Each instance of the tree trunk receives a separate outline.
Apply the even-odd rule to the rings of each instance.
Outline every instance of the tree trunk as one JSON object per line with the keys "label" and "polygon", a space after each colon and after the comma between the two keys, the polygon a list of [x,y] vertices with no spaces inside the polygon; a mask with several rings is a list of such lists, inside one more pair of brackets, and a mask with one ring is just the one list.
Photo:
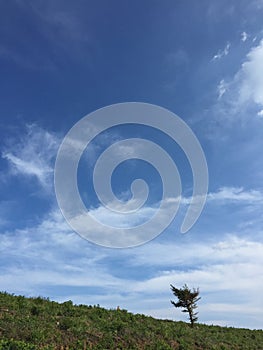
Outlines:
{"label": "tree trunk", "polygon": [[194,327],[194,323],[193,319],[192,310],[190,307],[187,307],[187,308],[189,315],[191,325],[192,329]]}

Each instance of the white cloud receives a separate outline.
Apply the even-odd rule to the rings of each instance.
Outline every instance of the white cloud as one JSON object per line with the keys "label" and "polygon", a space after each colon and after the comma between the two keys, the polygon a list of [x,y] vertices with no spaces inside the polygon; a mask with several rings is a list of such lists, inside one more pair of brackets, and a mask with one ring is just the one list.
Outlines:
{"label": "white cloud", "polygon": [[241,41],[244,42],[248,39],[248,35],[245,31],[241,33]]}
{"label": "white cloud", "polygon": [[11,153],[3,153],[3,158],[7,159],[13,166],[15,170],[16,173],[20,173],[20,174],[32,176],[36,176],[41,184],[44,186],[48,185],[47,184],[47,179],[52,172],[53,171],[51,167],[50,167],[46,164],[40,164],[42,163],[38,160],[30,160],[26,161],[15,156]]}
{"label": "white cloud", "polygon": [[[208,193],[206,199],[207,202],[217,202],[222,203],[222,201],[226,203],[236,202],[245,203],[258,203],[263,202],[263,194],[261,191],[252,189],[250,190],[246,190],[242,187],[220,187],[217,191]],[[191,203],[192,197],[184,197],[180,198],[172,198],[167,200],[167,203],[174,202],[179,202],[185,205],[189,205]]]}
{"label": "white cloud", "polygon": [[263,109],[261,110],[256,114],[261,118],[263,118]]}
{"label": "white cloud", "polygon": [[[71,225],[84,237],[88,238],[93,242],[107,246],[125,247],[138,245],[148,241],[155,237],[159,233],[163,232],[164,228],[168,226],[174,216],[178,216],[182,219],[183,210],[190,205],[192,201],[192,197],[179,197],[177,198],[168,198],[156,203],[150,205],[148,204],[137,208],[139,209],[129,212],[122,212],[120,206],[111,206],[110,202],[106,207],[101,204],[96,208],[90,208],[87,213],[75,213],[70,219]],[[223,187],[215,192],[211,192],[207,194],[207,204],[210,208],[214,205],[226,206],[230,204],[235,204],[242,208],[249,206],[254,208],[263,203],[263,193],[258,190],[246,190],[241,187]],[[181,205],[184,209],[176,213],[177,205]],[[129,201],[124,203],[127,209],[129,206]],[[198,203],[199,199],[197,196],[194,203]],[[154,216],[158,214],[158,219]]]}
{"label": "white cloud", "polygon": [[227,86],[224,79],[222,79],[219,84],[217,88],[218,96],[219,101],[225,93],[227,89]]}
{"label": "white cloud", "polygon": [[131,265],[154,266],[158,266],[162,268],[163,273],[166,266],[167,268],[167,274],[170,274],[170,268],[178,268],[177,272],[181,270],[183,265],[183,271],[199,269],[202,265],[205,270],[209,266],[215,264],[219,265],[226,264],[244,263],[250,261],[254,255],[258,262],[262,261],[261,252],[263,245],[262,243],[244,238],[240,238],[235,234],[227,235],[222,239],[211,236],[211,240],[207,239],[203,241],[190,240],[189,233],[187,237],[175,237],[173,243],[159,243],[156,241],[152,241],[147,247],[147,245],[139,247],[138,250],[134,250],[134,256],[131,260]]}
{"label": "white cloud", "polygon": [[247,56],[247,60],[243,63],[241,68],[235,78],[235,83],[238,85],[239,99],[238,103],[241,104],[252,102],[261,106],[263,106],[263,39],[259,45],[251,49]]}
{"label": "white cloud", "polygon": [[[211,261],[209,267],[207,261],[203,266],[199,266],[196,268],[189,268],[189,270],[173,270],[162,272],[164,273],[159,272],[159,276],[154,277],[148,280],[133,284],[133,288],[137,291],[148,293],[160,293],[165,292],[170,283],[180,286],[187,282],[190,287],[199,286],[201,290],[206,293],[223,292],[233,293],[238,290],[242,291],[242,293],[251,291],[256,299],[259,291],[263,284],[261,269],[259,264],[262,264],[262,259],[255,259],[255,258],[251,251],[251,259],[253,256],[253,261],[256,260],[256,263],[247,261],[244,263],[239,263],[239,262],[232,264],[225,259],[223,264],[219,264],[215,263],[215,260]],[[235,249],[232,254],[236,253]]]}
{"label": "white cloud", "polygon": [[207,199],[209,201],[224,201],[245,202],[253,203],[257,202],[263,202],[263,195],[260,191],[256,190],[251,190],[245,191],[244,188],[240,187],[222,187],[216,192],[212,192],[208,194]]}
{"label": "white cloud", "polygon": [[228,121],[228,125],[236,121],[242,121],[243,124],[250,119],[251,115],[256,115],[255,108],[260,110],[258,114],[259,118],[261,115],[261,111],[263,108],[263,40],[256,46],[251,48],[244,61],[239,69],[232,79],[228,79],[228,81],[222,79],[217,87],[217,102],[213,109],[213,113],[218,121]]}
{"label": "white cloud", "polygon": [[98,244],[108,247],[130,247],[139,245],[149,241],[154,238],[160,233],[164,231],[167,226],[171,223],[176,213],[175,209],[178,204],[177,200],[173,201],[163,200],[160,208],[156,205],[147,205],[133,212],[127,214],[115,213],[102,205],[95,209],[91,209],[88,214],[80,213],[70,219],[71,226],[83,236]]}
{"label": "white cloud", "polygon": [[9,167],[9,171],[7,175],[14,176],[22,175],[26,178],[35,178],[45,191],[49,191],[52,186],[53,166],[54,160],[59,144],[59,138],[55,135],[35,125],[27,125],[26,130],[26,134],[22,136],[17,140],[11,140],[2,153],[2,157],[8,161]]}
{"label": "white cloud", "polygon": [[12,232],[6,232],[1,234],[1,266],[3,267],[1,271],[1,285],[0,289],[15,290],[24,290],[24,293],[38,293],[38,289],[42,289],[45,285],[52,286],[66,285],[69,287],[76,287],[103,286],[107,280],[107,285],[114,285],[114,278],[95,263],[105,255],[94,249],[71,230],[59,212],[55,211],[48,216],[38,225],[19,230]]}
{"label": "white cloud", "polygon": [[213,56],[212,61],[220,60],[222,58],[228,55],[230,50],[231,44],[228,42],[223,50],[220,50]]}

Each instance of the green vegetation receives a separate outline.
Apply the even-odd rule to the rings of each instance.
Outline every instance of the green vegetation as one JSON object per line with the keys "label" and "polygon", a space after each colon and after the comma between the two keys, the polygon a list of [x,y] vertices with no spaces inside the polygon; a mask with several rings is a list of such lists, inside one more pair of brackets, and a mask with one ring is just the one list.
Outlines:
{"label": "green vegetation", "polygon": [[183,350],[199,350],[203,349],[212,350],[228,350],[263,349],[263,331],[259,330],[237,329],[197,324],[194,329],[184,322],[175,322],[167,320],[159,320],[139,314],[135,315],[124,310],[107,310],[98,306],[74,305],[70,300],[61,304],[40,297],[34,298],[26,298],[22,296],[16,296],[5,293],[0,293],[0,350],[35,350],[40,349],[47,350],[56,349],[60,350],[83,349],[145,349],[166,350],[170,349]]}
{"label": "green vegetation", "polygon": [[175,287],[171,284],[170,286],[173,293],[177,298],[178,300],[177,302],[171,301],[172,305],[176,308],[183,308],[182,312],[186,312],[189,314],[189,318],[192,328],[198,319],[197,315],[198,313],[194,310],[198,308],[196,303],[202,298],[197,296],[199,296],[199,289],[193,289],[193,291],[190,290],[186,284],[181,288],[179,289]]}

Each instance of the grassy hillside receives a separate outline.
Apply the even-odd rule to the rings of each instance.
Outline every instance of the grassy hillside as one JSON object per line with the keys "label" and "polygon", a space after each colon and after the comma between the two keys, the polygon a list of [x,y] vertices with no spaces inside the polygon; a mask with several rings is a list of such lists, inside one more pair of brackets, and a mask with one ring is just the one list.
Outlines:
{"label": "grassy hillside", "polygon": [[205,349],[209,350],[240,349],[254,349],[263,350],[263,330],[254,330],[227,328],[216,326],[197,325],[193,330],[185,322],[176,322],[165,320],[159,320],[139,314],[135,315],[124,310],[107,310],[98,306],[74,305],[70,300],[61,304],[41,298],[27,298],[20,296],[16,296],[5,293],[0,293],[0,350],[11,350],[22,349],[26,350],[41,349],[134,349],[158,349],[166,350],[171,349],[190,350],[194,349],[198,350]]}

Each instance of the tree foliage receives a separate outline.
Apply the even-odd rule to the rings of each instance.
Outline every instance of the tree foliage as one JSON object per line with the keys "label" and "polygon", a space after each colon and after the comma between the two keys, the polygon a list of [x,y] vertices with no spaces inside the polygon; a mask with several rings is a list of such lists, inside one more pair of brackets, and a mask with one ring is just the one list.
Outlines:
{"label": "tree foliage", "polygon": [[171,284],[170,286],[173,293],[176,296],[178,300],[179,301],[175,302],[171,300],[172,305],[177,308],[183,308],[182,312],[187,312],[189,315],[189,319],[192,327],[194,326],[195,322],[197,322],[198,318],[197,316],[198,312],[194,312],[197,307],[196,303],[202,298],[200,297],[199,296],[199,288],[195,289],[195,288],[191,291],[186,284],[181,288],[180,289],[175,287]]}

